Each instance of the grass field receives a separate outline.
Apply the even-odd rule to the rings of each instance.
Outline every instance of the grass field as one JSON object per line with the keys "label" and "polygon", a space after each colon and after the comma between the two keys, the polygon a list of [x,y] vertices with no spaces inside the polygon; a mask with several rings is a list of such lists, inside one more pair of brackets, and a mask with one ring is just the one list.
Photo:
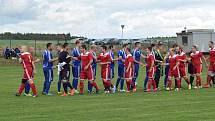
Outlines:
{"label": "grass field", "polygon": [[[171,91],[173,92],[160,91],[156,93],[144,93],[142,90],[142,82],[145,73],[142,69],[140,72],[140,76],[138,82],[138,92],[134,94],[132,93],[128,94],[124,93],[108,94],[90,95],[86,94],[81,96],[76,94],[74,97],[63,97],[55,95],[49,97],[40,95],[41,93],[43,78],[42,69],[40,65],[37,68],[36,83],[38,90],[39,94],[38,98],[27,97],[23,96],[19,97],[15,97],[14,95],[18,88],[20,84],[20,80],[22,76],[22,66],[13,66],[1,65],[0,70],[0,121],[70,121],[215,121],[215,88],[195,90],[190,90],[184,89],[179,92]],[[56,93],[57,87],[56,79],[52,84],[51,91],[54,95]],[[98,80],[100,88],[102,86],[101,80]],[[207,79],[206,78],[206,73],[204,73],[203,80]],[[162,87],[162,84],[159,85]]]}

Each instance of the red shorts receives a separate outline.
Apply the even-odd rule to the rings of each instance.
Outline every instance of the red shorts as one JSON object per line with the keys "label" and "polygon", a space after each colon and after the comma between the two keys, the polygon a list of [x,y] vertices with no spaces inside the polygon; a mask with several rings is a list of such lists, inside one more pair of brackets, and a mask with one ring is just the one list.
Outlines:
{"label": "red shorts", "polygon": [[110,80],[111,73],[110,68],[111,67],[105,67],[107,68],[102,68],[101,71],[101,78],[104,80]]}
{"label": "red shorts", "polygon": [[[128,72],[126,72],[125,73],[125,79],[132,79],[134,74],[133,69],[130,68]],[[126,69],[124,70],[126,71]]]}
{"label": "red shorts", "polygon": [[193,74],[201,74],[202,70],[202,64],[198,65],[193,65]]}
{"label": "red shorts", "polygon": [[24,72],[23,79],[27,79],[28,80],[33,78],[33,67],[26,67],[25,69],[24,67]]}
{"label": "red shorts", "polygon": [[148,77],[150,78],[154,78],[155,70],[156,72],[156,67],[152,67],[154,68],[150,71],[148,71]]}
{"label": "red shorts", "polygon": [[215,72],[215,64],[210,63],[208,70],[208,72]]}
{"label": "red shorts", "polygon": [[179,67],[180,77],[185,77],[186,75],[186,67]]}
{"label": "red shorts", "polygon": [[169,71],[168,75],[169,77],[180,78],[180,72],[178,66],[175,70],[171,69]]}
{"label": "red shorts", "polygon": [[87,69],[89,70],[81,70],[80,75],[80,80],[86,80],[87,79],[91,81],[91,80],[95,80],[93,78],[93,72],[92,68]]}

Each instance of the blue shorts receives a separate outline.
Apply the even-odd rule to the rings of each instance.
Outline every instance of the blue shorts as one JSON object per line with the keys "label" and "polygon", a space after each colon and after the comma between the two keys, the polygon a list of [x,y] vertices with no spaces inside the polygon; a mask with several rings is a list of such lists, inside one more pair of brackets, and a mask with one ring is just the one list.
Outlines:
{"label": "blue shorts", "polygon": [[53,69],[49,69],[43,68],[44,78],[45,76],[45,81],[46,81],[50,82],[53,81]]}
{"label": "blue shorts", "polygon": [[119,65],[118,66],[118,77],[120,78],[124,78],[125,76],[125,66],[121,64]]}
{"label": "blue shorts", "polygon": [[73,78],[78,79],[79,79],[80,75],[80,66],[73,66],[72,69]]}
{"label": "blue shorts", "polygon": [[111,79],[114,79],[114,66],[110,68],[110,70],[111,74],[110,72],[111,76],[110,75]]}
{"label": "blue shorts", "polygon": [[137,78],[139,73],[139,64],[134,64],[134,78]]}

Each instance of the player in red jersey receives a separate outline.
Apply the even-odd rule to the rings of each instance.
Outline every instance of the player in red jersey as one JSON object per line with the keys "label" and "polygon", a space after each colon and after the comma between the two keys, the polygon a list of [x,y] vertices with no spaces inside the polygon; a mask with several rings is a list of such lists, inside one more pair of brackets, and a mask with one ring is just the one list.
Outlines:
{"label": "player in red jersey", "polygon": [[126,53],[125,64],[125,78],[127,87],[127,91],[129,94],[132,84],[132,79],[134,75],[133,76],[134,72],[134,60],[132,55],[130,51],[131,51],[130,48],[126,48],[125,53]]}
{"label": "player in red jersey", "polygon": [[[202,66],[202,57],[205,61],[206,63],[206,60],[202,53],[203,52],[201,52],[197,50],[197,46],[194,45],[192,48],[192,53],[190,55],[192,61],[193,69],[193,73],[196,77],[196,86],[194,87],[195,89],[200,88],[202,88],[201,81]],[[207,66],[207,63],[206,64]]]}
{"label": "player in red jersey", "polygon": [[186,53],[182,51],[184,50],[180,47],[178,45],[176,48],[176,53],[178,54],[178,58],[180,63],[179,62],[179,67],[180,77],[184,79],[187,83],[188,85],[188,89],[191,89],[191,85],[186,73],[186,64],[187,60]]}
{"label": "player in red jersey", "polygon": [[30,55],[32,54],[26,51],[28,50],[26,46],[22,46],[21,48],[21,52],[22,52],[20,56],[20,60],[19,58],[20,63],[22,63],[24,71],[24,74],[22,79],[22,83],[17,93],[16,92],[16,96],[20,96],[23,91],[25,87],[27,81],[29,83],[33,93],[33,97],[37,97],[37,93],[36,88],[34,83],[33,74],[35,72],[36,72],[34,64],[32,55]]}
{"label": "player in red jersey", "polygon": [[155,62],[155,58],[153,52],[152,54],[152,49],[153,48],[149,47],[147,49],[146,47],[146,52],[147,54],[146,59],[147,65],[146,65],[148,69],[147,76],[148,74],[148,85],[147,92],[150,92],[151,90],[151,86],[153,86],[154,93],[155,92],[157,91],[156,84],[155,80],[154,79],[156,69]]}
{"label": "player in red jersey", "polygon": [[96,93],[100,92],[99,91],[99,89],[96,82],[92,80],[94,80],[93,70],[92,69],[92,65],[91,65],[93,62],[93,56],[91,52],[87,52],[86,49],[86,45],[81,45],[81,54],[79,58],[81,60],[81,64],[80,79],[80,94],[83,94],[84,92],[84,80],[88,79],[88,80],[91,84],[92,86],[96,88]]}
{"label": "player in red jersey", "polygon": [[107,50],[107,47],[105,46],[101,46],[101,49],[102,53],[99,53],[101,54],[97,57],[97,61],[100,62],[101,68],[101,77],[103,81],[103,84],[105,88],[105,93],[109,93],[111,91],[110,88],[112,84],[111,85],[110,76],[111,76],[110,73],[110,64],[112,60],[110,55]]}
{"label": "player in red jersey", "polygon": [[167,86],[166,90],[169,91],[172,89],[172,82],[171,78],[173,77],[175,78],[177,87],[176,86],[176,91],[179,91],[181,87],[181,84],[179,70],[179,63],[180,65],[179,61],[177,53],[176,55],[173,48],[170,48],[170,53],[169,53],[170,55],[168,56],[169,62],[169,66],[168,81],[168,88]]}
{"label": "player in red jersey", "polygon": [[208,71],[207,82],[204,87],[207,88],[211,87],[210,86],[210,83],[212,79],[213,81],[213,87],[214,85],[215,68],[215,47],[213,42],[211,40],[208,45],[209,45],[209,49],[210,59],[210,64],[208,68]]}

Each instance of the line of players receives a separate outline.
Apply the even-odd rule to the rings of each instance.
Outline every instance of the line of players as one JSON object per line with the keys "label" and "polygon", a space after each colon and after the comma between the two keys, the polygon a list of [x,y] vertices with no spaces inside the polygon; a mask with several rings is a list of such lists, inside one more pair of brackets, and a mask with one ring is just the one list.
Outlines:
{"label": "line of players", "polygon": [[[204,60],[208,69],[208,73],[207,82],[204,87],[210,87],[210,81],[214,80],[215,70],[215,49],[214,45],[212,41],[209,42],[209,49],[210,57],[206,59],[203,55],[202,52],[198,51],[197,46],[193,46],[190,55],[186,57],[186,54],[180,46],[174,46],[173,48],[169,48],[168,54],[161,60],[156,59],[156,51],[154,46],[145,49],[146,55],[142,54],[141,49],[141,42],[135,42],[135,48],[131,51],[127,44],[123,45],[121,50],[117,52],[118,57],[114,59],[114,54],[115,48],[113,45],[109,46],[109,50],[106,46],[101,46],[101,52],[97,57],[96,55],[97,49],[96,45],[92,45],[88,51],[86,45],[82,45],[80,40],[76,42],[76,46],[69,55],[69,46],[67,43],[58,46],[59,54],[59,58],[53,59],[51,51],[53,50],[53,45],[50,43],[47,44],[47,48],[43,54],[43,70],[45,79],[44,83],[43,94],[46,95],[50,95],[49,90],[51,83],[53,80],[53,62],[58,60],[58,72],[59,76],[58,89],[58,94],[62,83],[63,85],[64,92],[62,96],[72,95],[72,96],[76,93],[84,94],[84,81],[88,79],[88,93],[92,93],[93,87],[96,89],[96,93],[99,93],[99,88],[96,82],[96,73],[97,63],[99,63],[101,67],[101,78],[103,82],[105,93],[114,92],[118,90],[118,86],[120,85],[119,92],[124,92],[124,78],[126,81],[127,88],[126,92],[137,92],[137,83],[136,81],[138,77],[139,67],[146,67],[146,77],[144,85],[148,85],[145,89],[145,91],[150,92],[152,86],[154,91],[158,90],[159,81],[155,81],[156,73],[160,68],[157,66],[165,66],[165,74],[164,85],[167,91],[172,90],[172,82],[171,78],[174,77],[176,90],[178,92],[181,88],[181,80],[184,79],[188,85],[188,89],[191,89],[193,84],[194,76],[196,76],[196,84],[193,88],[202,88],[201,80],[202,66],[202,59]],[[33,73],[35,68],[34,63],[37,62],[33,60],[31,55],[26,50],[24,46],[21,50],[23,52],[20,57],[20,61],[23,65],[24,71],[24,75],[22,80],[22,84],[19,89],[18,93],[15,95],[20,96],[20,95],[25,87],[27,81],[28,82],[33,92],[33,96],[36,96],[36,89],[33,82]],[[115,86],[113,85],[115,62],[116,60],[118,63],[118,78]],[[186,71],[187,63],[192,66],[188,70],[191,75],[190,79],[188,79]],[[73,80],[71,85],[70,81],[70,67],[72,64],[72,70]],[[79,85],[80,89],[80,92],[77,91],[79,77],[80,79]],[[141,62],[141,58],[145,58],[145,63]],[[208,67],[207,60],[210,59],[210,64]],[[68,88],[70,89],[69,93],[68,92]]]}

